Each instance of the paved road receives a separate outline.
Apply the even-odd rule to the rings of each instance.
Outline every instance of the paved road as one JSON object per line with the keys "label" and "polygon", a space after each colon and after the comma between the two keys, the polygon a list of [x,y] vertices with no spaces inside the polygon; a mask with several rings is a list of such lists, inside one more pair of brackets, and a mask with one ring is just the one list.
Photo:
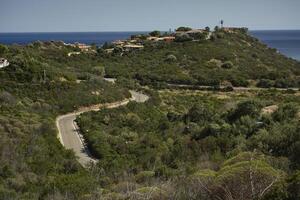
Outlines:
{"label": "paved road", "polygon": [[77,125],[75,122],[76,116],[82,113],[92,111],[97,111],[103,108],[114,108],[128,104],[130,101],[134,101],[142,103],[148,100],[149,98],[148,96],[138,92],[134,91],[130,91],[132,97],[130,99],[126,99],[122,101],[111,103],[103,104],[99,104],[88,107],[80,108],[78,111],[64,115],[60,116],[56,119],[56,124],[59,133],[58,136],[61,143],[66,149],[70,149],[74,151],[76,156],[78,157],[80,163],[84,166],[92,162],[96,162],[97,160],[91,156],[85,143],[82,134],[81,134]]}
{"label": "paved road", "polygon": [[[268,90],[273,89],[277,90],[282,91],[290,90],[299,91],[299,88],[267,88],[249,87],[232,87],[234,91],[251,91]],[[190,89],[188,88],[197,89],[204,89],[202,90],[208,89],[212,89],[215,87],[211,86],[204,86],[196,85],[178,84],[174,84],[168,83],[167,86],[175,88]],[[219,89],[226,89],[226,87],[224,86],[220,86]]]}

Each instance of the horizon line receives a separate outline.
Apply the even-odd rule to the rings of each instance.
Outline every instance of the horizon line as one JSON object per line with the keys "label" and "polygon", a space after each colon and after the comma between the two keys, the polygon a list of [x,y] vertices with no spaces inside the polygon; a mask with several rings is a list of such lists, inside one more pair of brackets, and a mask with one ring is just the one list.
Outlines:
{"label": "horizon line", "polygon": [[[104,31],[33,31],[15,32],[1,32],[0,30],[0,34],[7,34],[14,33],[12,34],[18,33],[22,34],[31,33],[122,33],[126,32],[131,33],[143,33],[141,32],[147,33],[152,31],[154,30],[149,31],[151,30],[145,31],[147,30],[130,30],[120,31],[122,30],[116,31],[112,31],[106,30]],[[300,27],[299,29],[247,29],[250,31],[300,31]],[[163,30],[160,32],[169,32],[169,30]]]}

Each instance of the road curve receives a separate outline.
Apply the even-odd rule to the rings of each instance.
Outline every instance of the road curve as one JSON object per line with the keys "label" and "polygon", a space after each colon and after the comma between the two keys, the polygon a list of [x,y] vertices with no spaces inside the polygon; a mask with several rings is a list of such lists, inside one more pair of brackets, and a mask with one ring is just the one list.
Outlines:
{"label": "road curve", "polygon": [[90,152],[89,152],[85,142],[81,133],[75,121],[76,117],[77,116],[82,113],[92,111],[97,111],[103,108],[114,108],[122,106],[127,104],[131,101],[135,101],[141,103],[146,101],[150,98],[146,95],[135,91],[130,91],[132,97],[129,99],[124,99],[124,100],[112,103],[99,104],[81,108],[74,112],[59,116],[56,119],[56,124],[58,131],[58,137],[61,143],[66,149],[70,149],[74,151],[76,156],[78,157],[80,163],[84,166],[92,162],[96,162],[97,160],[91,156]]}

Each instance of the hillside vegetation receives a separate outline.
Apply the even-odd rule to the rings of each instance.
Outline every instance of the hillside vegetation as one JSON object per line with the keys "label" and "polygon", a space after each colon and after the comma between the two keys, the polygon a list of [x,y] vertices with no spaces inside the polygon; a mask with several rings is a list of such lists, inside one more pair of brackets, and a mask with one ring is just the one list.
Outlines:
{"label": "hillside vegetation", "polygon": [[[114,198],[124,199],[133,198],[135,193],[152,197],[149,199],[227,199],[227,192],[235,199],[263,199],[271,199],[275,198],[282,199],[294,198],[294,192],[288,193],[294,183],[286,177],[291,173],[296,172],[300,165],[298,157],[300,137],[299,115],[300,101],[299,95],[276,92],[215,93],[211,92],[175,92],[161,91],[160,96],[152,96],[152,101],[144,104],[132,103],[125,107],[105,110],[83,114],[77,119],[91,151],[100,160],[95,167],[104,171],[100,174],[101,185],[109,191],[106,197],[116,193]],[[270,114],[262,114],[262,108],[270,105],[278,105],[279,109]],[[257,193],[251,192],[251,181],[254,186]],[[263,192],[272,183],[271,189]],[[249,173],[253,173],[253,180],[249,177]],[[226,191],[221,190],[226,186]],[[251,166],[256,169],[253,172]],[[127,189],[125,185],[131,185]],[[146,189],[144,193],[139,191]]]}
{"label": "hillside vegetation", "polygon": [[[299,63],[278,53],[247,34],[244,30],[226,31],[218,28],[215,32],[196,35],[193,39],[185,36],[176,37],[173,42],[160,41],[155,42],[142,39],[143,50],[121,52],[117,49],[108,54],[105,50],[112,44],[106,44],[102,49],[92,46],[90,50],[84,51],[61,42],[35,42],[26,46],[14,45],[0,45],[0,56],[8,60],[10,65],[0,70],[0,199],[45,200],[83,200],[104,199],[108,200],[143,199],[263,199],[267,200],[276,199],[292,200],[300,198],[300,165],[298,155],[300,154],[299,91],[293,90],[263,90],[223,92],[217,91],[168,90],[169,84],[180,84],[213,86],[278,87],[282,88],[299,87],[300,67]],[[118,101],[130,97],[129,89],[141,90],[151,97],[146,103],[130,103],[126,106],[82,114],[76,119],[87,142],[90,151],[100,161],[84,169],[78,162],[73,151],[64,149],[57,138],[55,119],[58,115],[73,111],[80,107],[100,103]],[[118,78],[115,84],[105,81],[104,77]],[[152,35],[161,34],[155,30]],[[190,30],[183,26],[180,30]]]}
{"label": "hillside vegetation", "polygon": [[299,87],[300,64],[294,60],[287,58],[279,53],[274,49],[268,47],[244,32],[239,31],[233,32],[228,32],[220,30],[213,33],[209,40],[201,39],[197,41],[173,42],[169,43],[163,42],[157,42],[155,43],[146,41],[144,50],[131,53],[124,54],[120,56],[113,55],[103,60],[105,64],[108,76],[117,77],[131,77],[143,84],[158,86],[164,86],[164,83],[194,84],[201,85],[210,85],[214,86],[228,82],[235,86],[243,86],[256,85],[260,87]]}
{"label": "hillside vegetation", "polygon": [[[70,112],[81,106],[104,102],[112,102],[123,99],[129,96],[129,92],[121,87],[103,81],[102,75],[95,71],[98,67],[87,54],[72,61],[66,54],[70,50],[54,43],[38,43],[27,46],[9,46],[0,57],[4,56],[10,60],[10,66],[0,70],[0,178],[0,199],[12,200],[17,199],[81,199],[84,195],[96,193],[98,187],[94,179],[88,171],[84,170],[76,160],[74,153],[70,150],[64,149],[57,139],[57,132],[55,124],[55,119],[58,114]],[[85,78],[85,74],[90,70],[94,73],[92,78]],[[83,75],[85,79],[80,82],[76,81]]]}

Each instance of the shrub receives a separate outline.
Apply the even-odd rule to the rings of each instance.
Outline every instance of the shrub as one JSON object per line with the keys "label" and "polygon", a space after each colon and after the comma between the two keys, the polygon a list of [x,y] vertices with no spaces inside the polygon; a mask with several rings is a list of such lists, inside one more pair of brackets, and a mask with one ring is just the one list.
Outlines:
{"label": "shrub", "polygon": [[139,183],[142,183],[148,181],[153,177],[155,176],[155,172],[153,171],[143,171],[139,173],[135,176],[135,180]]}
{"label": "shrub", "polygon": [[300,172],[299,170],[291,176],[288,181],[288,185],[289,199],[300,199]]}
{"label": "shrub", "polygon": [[230,69],[234,66],[232,62],[231,61],[227,61],[225,62],[220,66],[225,69]]}
{"label": "shrub", "polygon": [[198,172],[193,176],[191,185],[198,188],[198,192],[212,197],[212,199],[227,199],[228,196],[232,197],[232,199],[260,199],[268,193],[270,188],[272,189],[276,183],[284,180],[285,176],[284,172],[276,169],[269,165],[264,158],[254,153],[248,152],[243,152],[223,163],[223,164],[220,170],[216,172],[211,170],[202,170]]}
{"label": "shrub", "polygon": [[180,27],[175,30],[177,31],[189,31],[193,29],[189,27],[188,27]]}
{"label": "shrub", "polygon": [[105,68],[102,66],[97,66],[92,68],[92,73],[93,73],[99,76],[105,76]]}
{"label": "shrub", "polygon": [[175,55],[171,54],[167,56],[166,59],[167,62],[173,62],[177,61],[177,57]]}
{"label": "shrub", "polygon": [[257,87],[266,88],[274,87],[272,86],[274,85],[273,81],[272,81],[268,79],[263,79],[259,80],[259,82],[257,83]]}
{"label": "shrub", "polygon": [[6,53],[7,51],[8,53],[8,47],[4,45],[0,44],[0,55],[2,55]]}
{"label": "shrub", "polygon": [[149,35],[155,37],[159,37],[161,35],[160,31],[155,30],[155,31],[150,32]]}
{"label": "shrub", "polygon": [[234,121],[238,119],[243,116],[248,115],[252,117],[255,117],[259,115],[259,104],[257,102],[250,100],[249,101],[245,101],[238,104],[236,109],[233,110],[229,112],[228,117],[229,121]]}
{"label": "shrub", "polygon": [[223,34],[225,33],[219,32],[216,34],[216,37],[220,39],[224,38],[225,35]]}
{"label": "shrub", "polygon": [[203,122],[208,121],[212,119],[213,114],[210,109],[206,106],[197,104],[195,104],[189,111],[186,116],[186,119],[192,122]]}
{"label": "shrub", "polygon": [[0,92],[0,103],[9,104],[14,104],[16,103],[16,99],[15,98],[11,93],[4,91],[2,92]]}
{"label": "shrub", "polygon": [[290,104],[285,104],[279,107],[279,109],[272,114],[273,119],[276,121],[281,121],[288,120],[292,118],[294,118],[298,111],[297,106],[297,105],[289,103]]}
{"label": "shrub", "polygon": [[181,34],[183,35],[176,36],[175,41],[178,42],[183,42],[192,41],[192,39],[189,35],[185,34]]}

